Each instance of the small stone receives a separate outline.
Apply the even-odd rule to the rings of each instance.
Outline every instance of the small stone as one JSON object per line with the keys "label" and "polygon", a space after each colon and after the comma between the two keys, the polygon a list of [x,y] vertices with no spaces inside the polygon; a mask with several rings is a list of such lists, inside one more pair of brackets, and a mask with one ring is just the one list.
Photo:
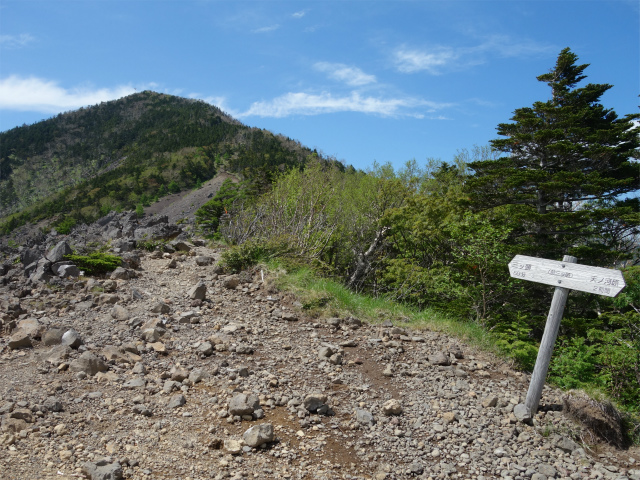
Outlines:
{"label": "small stone", "polygon": [[209,256],[197,256],[196,255],[195,260],[196,265],[201,266],[207,266],[212,264],[213,262],[213,258]]}
{"label": "small stone", "polygon": [[100,372],[106,372],[108,368],[104,361],[91,352],[87,351],[82,353],[80,357],[69,364],[69,369],[73,372],[82,372],[88,375],[93,376]]}
{"label": "small stone", "polygon": [[274,439],[274,430],[272,424],[260,424],[262,425],[257,425],[250,428],[243,434],[243,439],[246,445],[251,447],[256,448],[266,443],[272,442]]}
{"label": "small stone", "polygon": [[447,366],[450,365],[450,358],[442,352],[438,352],[436,353],[428,356],[429,363],[433,365]]}
{"label": "small stone", "polygon": [[359,424],[367,426],[371,426],[375,424],[375,420],[373,416],[369,411],[361,409],[355,409],[356,416],[356,420]]}
{"label": "small stone", "polygon": [[169,313],[171,309],[170,308],[166,303],[159,301],[158,301],[154,304],[153,304],[149,311],[152,313],[159,314],[165,314]]}
{"label": "small stone", "polygon": [[498,402],[498,397],[494,396],[490,396],[485,398],[482,400],[482,406],[485,408],[491,408],[496,406]]}
{"label": "small stone", "polygon": [[241,441],[233,439],[225,439],[224,442],[224,450],[228,453],[232,455],[238,455],[242,453],[242,449],[243,445]]}
{"label": "small stone", "polygon": [[112,317],[116,320],[121,321],[126,321],[129,319],[129,315],[127,309],[120,305],[114,305],[114,307],[112,308],[110,313]]}
{"label": "small stone", "polygon": [[32,347],[32,342],[30,336],[23,330],[19,329],[9,338],[8,347],[12,350],[14,350]]}
{"label": "small stone", "polygon": [[398,400],[394,399],[391,399],[384,403],[382,408],[383,414],[387,416],[398,415],[403,414],[403,408]]}
{"label": "small stone", "polygon": [[187,295],[190,299],[195,300],[204,300],[206,297],[207,287],[203,282],[199,282],[199,283],[190,289]]}
{"label": "small stone", "polygon": [[316,412],[322,405],[326,403],[327,399],[327,396],[319,392],[315,392],[306,396],[303,403],[305,409],[310,412]]}
{"label": "small stone", "polygon": [[168,408],[176,408],[184,406],[186,403],[186,398],[181,394],[177,394],[172,396],[168,404]]}
{"label": "small stone", "polygon": [[229,403],[229,407],[228,410],[230,415],[236,415],[240,416],[253,414],[255,410],[260,409],[260,404],[259,399],[256,395],[252,394],[247,395],[242,393],[233,397]]}
{"label": "small stone", "polygon": [[97,462],[86,462],[82,467],[82,472],[92,480],[119,480],[123,479],[123,472],[121,464],[117,462],[110,463],[110,460],[105,459]]}

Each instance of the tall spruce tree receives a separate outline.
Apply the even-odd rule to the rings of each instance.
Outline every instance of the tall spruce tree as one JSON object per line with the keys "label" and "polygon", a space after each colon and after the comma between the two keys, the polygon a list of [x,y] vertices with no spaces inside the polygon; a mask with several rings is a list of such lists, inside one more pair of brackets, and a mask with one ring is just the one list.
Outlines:
{"label": "tall spruce tree", "polygon": [[510,123],[498,124],[497,133],[504,137],[490,142],[493,148],[507,155],[495,160],[472,162],[470,166],[474,173],[467,184],[473,208],[480,210],[506,205],[509,217],[514,224],[514,240],[522,245],[522,251],[534,255],[557,258],[569,253],[593,264],[606,263],[622,258],[638,234],[640,219],[638,199],[623,195],[640,189],[640,166],[637,162],[640,140],[636,114],[618,118],[616,113],[600,104],[600,97],[613,86],[606,84],[591,84],[578,88],[577,84],[586,78],[583,73],[589,64],[577,65],[578,56],[566,48],[560,52],[554,68],[536,79],[551,86],[551,99],[515,111]]}

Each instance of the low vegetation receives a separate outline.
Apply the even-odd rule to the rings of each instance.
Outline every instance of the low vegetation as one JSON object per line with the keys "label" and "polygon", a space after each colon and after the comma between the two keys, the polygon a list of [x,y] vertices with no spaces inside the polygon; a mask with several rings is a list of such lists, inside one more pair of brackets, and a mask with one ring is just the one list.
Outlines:
{"label": "low vegetation", "polygon": [[[491,142],[491,146],[460,152],[451,164],[429,160],[424,168],[411,161],[400,171],[383,164],[364,172],[313,159],[303,168],[293,168],[275,177],[272,189],[258,197],[224,200],[225,216],[218,226],[218,234],[233,247],[223,258],[232,271],[260,262],[278,259],[308,280],[310,270],[322,278],[309,284],[321,285],[306,303],[309,308],[341,308],[339,298],[350,303],[349,294],[364,293],[371,302],[397,302],[387,309],[413,319],[436,314],[459,322],[513,358],[527,371],[533,368],[551,300],[552,288],[510,278],[507,265],[516,253],[559,260],[565,255],[575,255],[582,264],[622,269],[628,287],[615,299],[573,291],[569,297],[549,374],[552,381],[561,387],[603,391],[628,412],[640,413],[640,285],[638,247],[640,208],[638,200],[628,195],[640,188],[637,159],[640,142],[635,114],[620,118],[598,102],[610,85],[577,86],[587,65],[576,65],[577,56],[565,48],[551,72],[537,78],[551,87],[551,99],[516,111],[510,123],[498,125],[498,133],[504,137]],[[376,315],[374,307],[367,315]]]}
{"label": "low vegetation", "polygon": [[73,254],[65,256],[65,259],[73,262],[77,267],[88,275],[99,275],[111,272],[121,265],[121,258],[117,256],[101,252],[93,252],[86,255],[81,255]]}

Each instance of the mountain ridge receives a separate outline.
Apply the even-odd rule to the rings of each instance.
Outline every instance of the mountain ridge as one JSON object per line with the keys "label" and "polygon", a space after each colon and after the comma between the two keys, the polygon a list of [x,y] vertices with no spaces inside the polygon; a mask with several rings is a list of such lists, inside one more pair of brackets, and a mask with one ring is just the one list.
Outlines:
{"label": "mountain ridge", "polygon": [[[91,220],[113,208],[133,208],[167,192],[171,183],[174,190],[188,188],[212,178],[220,168],[249,177],[262,168],[262,174],[279,166],[303,163],[313,151],[287,137],[244,125],[218,108],[205,102],[149,91],[144,91],[116,100],[64,113],[35,124],[19,127],[0,133],[0,220],[32,208],[31,217],[40,218],[58,213],[69,214]],[[83,184],[92,188],[79,188]],[[17,222],[24,223],[25,217]]]}

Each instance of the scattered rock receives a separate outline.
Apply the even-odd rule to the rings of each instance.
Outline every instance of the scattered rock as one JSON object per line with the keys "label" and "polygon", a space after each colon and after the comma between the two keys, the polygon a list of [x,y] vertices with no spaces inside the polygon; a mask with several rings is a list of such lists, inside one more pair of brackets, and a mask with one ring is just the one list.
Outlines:
{"label": "scattered rock", "polygon": [[251,447],[256,448],[266,443],[273,442],[274,438],[275,438],[273,426],[270,424],[260,424],[262,425],[257,425],[250,428],[243,434],[243,439],[246,445]]}

